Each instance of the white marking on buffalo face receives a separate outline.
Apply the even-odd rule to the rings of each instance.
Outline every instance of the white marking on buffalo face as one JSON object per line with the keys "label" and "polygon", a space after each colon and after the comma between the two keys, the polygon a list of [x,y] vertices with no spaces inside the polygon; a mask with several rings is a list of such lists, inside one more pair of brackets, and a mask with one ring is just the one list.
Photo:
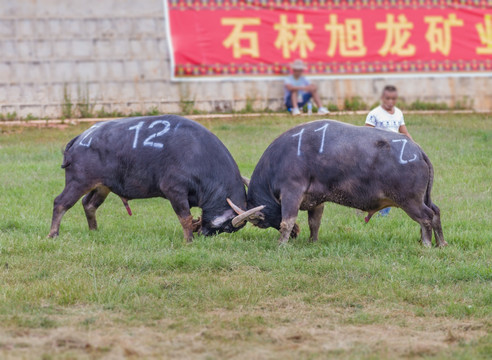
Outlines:
{"label": "white marking on buffalo face", "polygon": [[211,223],[214,227],[219,227],[225,222],[234,218],[234,212],[231,210],[227,210],[225,213],[220,216],[215,218]]}

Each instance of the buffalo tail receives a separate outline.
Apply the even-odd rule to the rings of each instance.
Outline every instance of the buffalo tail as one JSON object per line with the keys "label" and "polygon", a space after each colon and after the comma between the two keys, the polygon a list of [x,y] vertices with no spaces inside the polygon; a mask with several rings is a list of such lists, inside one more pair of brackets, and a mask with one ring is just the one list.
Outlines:
{"label": "buffalo tail", "polygon": [[68,152],[69,150],[73,145],[79,137],[80,136],[78,136],[74,138],[67,144],[63,154],[64,156],[63,162],[61,166],[62,169],[67,168],[71,163],[71,157],[69,152]]}
{"label": "buffalo tail", "polygon": [[429,168],[429,179],[424,199],[424,203],[430,208],[433,208],[431,198],[431,191],[433,184],[434,172],[433,167],[430,161],[430,160],[424,152],[422,152],[424,161],[425,161]]}

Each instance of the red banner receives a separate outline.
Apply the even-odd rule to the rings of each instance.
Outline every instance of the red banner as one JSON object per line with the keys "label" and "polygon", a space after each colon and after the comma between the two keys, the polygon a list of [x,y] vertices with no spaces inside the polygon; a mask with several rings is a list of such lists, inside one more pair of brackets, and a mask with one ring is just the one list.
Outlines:
{"label": "red banner", "polygon": [[320,75],[395,73],[484,72],[492,71],[492,0],[290,0],[286,1],[276,0],[169,0],[166,5],[174,77],[277,75],[290,73],[289,64],[296,59],[303,59],[308,66],[306,73]]}

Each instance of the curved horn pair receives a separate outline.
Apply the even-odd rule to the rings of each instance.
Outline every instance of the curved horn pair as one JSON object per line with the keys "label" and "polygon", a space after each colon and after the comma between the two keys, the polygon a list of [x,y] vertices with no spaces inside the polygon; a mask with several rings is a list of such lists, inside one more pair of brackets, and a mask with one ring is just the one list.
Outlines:
{"label": "curved horn pair", "polygon": [[227,201],[231,208],[239,215],[232,219],[232,224],[234,227],[238,227],[242,225],[245,221],[247,221],[256,217],[256,213],[260,211],[265,207],[264,205],[256,207],[246,211],[243,210],[232,202],[228,197]]}

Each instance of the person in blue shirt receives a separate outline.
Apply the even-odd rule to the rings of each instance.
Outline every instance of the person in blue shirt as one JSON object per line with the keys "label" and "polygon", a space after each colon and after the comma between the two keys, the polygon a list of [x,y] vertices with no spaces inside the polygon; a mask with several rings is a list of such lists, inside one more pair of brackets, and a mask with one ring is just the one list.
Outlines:
{"label": "person in blue shirt", "polygon": [[291,66],[292,71],[292,75],[285,79],[284,86],[285,91],[284,100],[286,106],[292,115],[300,115],[302,107],[309,102],[312,98],[318,109],[318,114],[324,115],[329,113],[328,109],[322,106],[320,98],[315,84],[311,84],[308,79],[303,76],[303,72],[306,67],[302,60],[298,59],[293,62]]}

